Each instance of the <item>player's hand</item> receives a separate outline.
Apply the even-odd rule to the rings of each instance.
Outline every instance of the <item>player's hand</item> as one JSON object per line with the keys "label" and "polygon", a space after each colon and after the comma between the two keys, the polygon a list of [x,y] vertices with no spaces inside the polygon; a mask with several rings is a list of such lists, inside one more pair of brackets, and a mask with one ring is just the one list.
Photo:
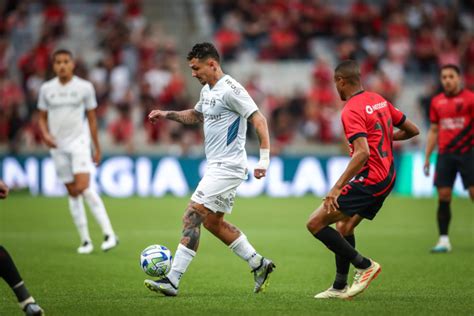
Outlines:
{"label": "player's hand", "polygon": [[92,156],[94,164],[97,166],[100,164],[101,160],[101,151],[100,149],[96,149],[94,152],[93,157]]}
{"label": "player's hand", "polygon": [[270,150],[268,149],[260,149],[260,158],[258,163],[254,170],[254,177],[258,179],[260,179],[266,176],[266,170],[268,169],[270,162]]}
{"label": "player's hand", "polygon": [[430,174],[430,161],[428,160],[426,160],[424,164],[423,170],[425,175],[425,176],[429,176]]}
{"label": "player's hand", "polygon": [[254,169],[254,177],[258,179],[260,179],[266,176],[266,169]]}
{"label": "player's hand", "polygon": [[57,146],[54,137],[49,134],[50,133],[43,135],[43,140],[46,145],[50,148],[56,148]]}
{"label": "player's hand", "polygon": [[8,186],[1,180],[0,181],[0,199],[4,199],[8,196],[9,190]]}
{"label": "player's hand", "polygon": [[335,187],[333,187],[323,200],[323,206],[325,211],[329,214],[334,211],[338,211],[339,207],[337,200],[342,190]]}
{"label": "player's hand", "polygon": [[161,119],[166,118],[166,111],[158,110],[153,110],[149,113],[148,118],[150,121],[150,122],[154,123],[158,120]]}

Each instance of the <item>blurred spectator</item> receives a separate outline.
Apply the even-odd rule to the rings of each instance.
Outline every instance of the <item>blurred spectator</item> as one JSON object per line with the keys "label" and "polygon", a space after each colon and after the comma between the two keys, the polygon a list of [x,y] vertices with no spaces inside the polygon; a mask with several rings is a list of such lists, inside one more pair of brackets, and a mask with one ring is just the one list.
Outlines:
{"label": "blurred spectator", "polygon": [[120,145],[124,145],[127,151],[127,152],[131,153],[133,150],[133,140],[134,128],[133,123],[131,117],[131,112],[130,105],[126,103],[121,103],[117,105],[117,109],[119,114],[118,118],[109,125],[109,131],[111,136],[114,143]]}

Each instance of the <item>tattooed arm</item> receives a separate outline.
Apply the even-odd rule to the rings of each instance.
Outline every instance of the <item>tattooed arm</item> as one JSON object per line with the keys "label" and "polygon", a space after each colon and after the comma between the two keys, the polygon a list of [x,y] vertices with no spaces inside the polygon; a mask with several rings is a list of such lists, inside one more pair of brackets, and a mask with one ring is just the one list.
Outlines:
{"label": "tattooed arm", "polygon": [[155,110],[151,111],[148,117],[151,122],[154,123],[159,119],[167,119],[175,121],[181,123],[185,125],[194,125],[203,122],[203,114],[199,112],[194,109],[188,109],[190,110],[176,111],[169,111]]}

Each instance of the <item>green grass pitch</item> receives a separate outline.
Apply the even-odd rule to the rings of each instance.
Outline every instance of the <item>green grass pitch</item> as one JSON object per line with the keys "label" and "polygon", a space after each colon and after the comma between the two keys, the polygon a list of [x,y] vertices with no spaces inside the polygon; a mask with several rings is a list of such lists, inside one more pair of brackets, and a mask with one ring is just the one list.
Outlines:
{"label": "green grass pitch", "polygon": [[[175,298],[162,297],[143,287],[143,281],[146,277],[139,266],[139,253],[149,244],[160,243],[175,250],[180,237],[182,214],[188,200],[170,197],[152,198],[104,199],[114,226],[120,238],[120,246],[107,254],[100,251],[102,236],[90,213],[88,217],[95,248],[92,255],[77,255],[75,251],[79,240],[68,211],[66,198],[41,198],[13,192],[7,200],[0,202],[0,241],[12,254],[30,291],[49,315],[221,315],[225,314],[258,315],[325,315],[434,315],[472,315],[474,311],[474,210],[473,205],[468,199],[455,199],[452,208],[451,240],[454,248],[453,253],[433,255],[428,252],[438,238],[435,220],[436,200],[390,197],[373,222],[363,221],[356,234],[357,247],[362,253],[377,260],[382,266],[382,272],[365,292],[351,301],[315,301],[314,294],[329,287],[333,279],[335,269],[333,255],[306,231],[305,223],[308,216],[321,200],[314,197],[279,199],[264,197],[252,199],[237,198],[233,214],[226,218],[242,229],[259,252],[275,261],[277,267],[266,293],[256,295],[252,293],[253,279],[246,264],[204,229],[199,250],[181,283],[179,296]],[[4,281],[0,283],[0,315],[21,315],[13,295]]]}

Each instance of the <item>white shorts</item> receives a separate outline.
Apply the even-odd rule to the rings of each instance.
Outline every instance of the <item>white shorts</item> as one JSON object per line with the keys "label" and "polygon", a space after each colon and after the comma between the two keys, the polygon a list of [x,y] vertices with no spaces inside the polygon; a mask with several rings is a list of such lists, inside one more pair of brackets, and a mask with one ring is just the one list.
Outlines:
{"label": "white shorts", "polygon": [[230,214],[232,210],[236,193],[238,186],[245,180],[216,168],[208,168],[192,196],[191,200],[204,206],[214,212],[221,212]]}
{"label": "white shorts", "polygon": [[54,162],[55,167],[58,178],[64,183],[70,183],[74,181],[74,174],[83,173],[91,173],[93,164],[92,161],[91,150],[88,148],[83,148],[85,149],[74,151],[67,151],[59,149],[54,149],[50,150],[51,155]]}

